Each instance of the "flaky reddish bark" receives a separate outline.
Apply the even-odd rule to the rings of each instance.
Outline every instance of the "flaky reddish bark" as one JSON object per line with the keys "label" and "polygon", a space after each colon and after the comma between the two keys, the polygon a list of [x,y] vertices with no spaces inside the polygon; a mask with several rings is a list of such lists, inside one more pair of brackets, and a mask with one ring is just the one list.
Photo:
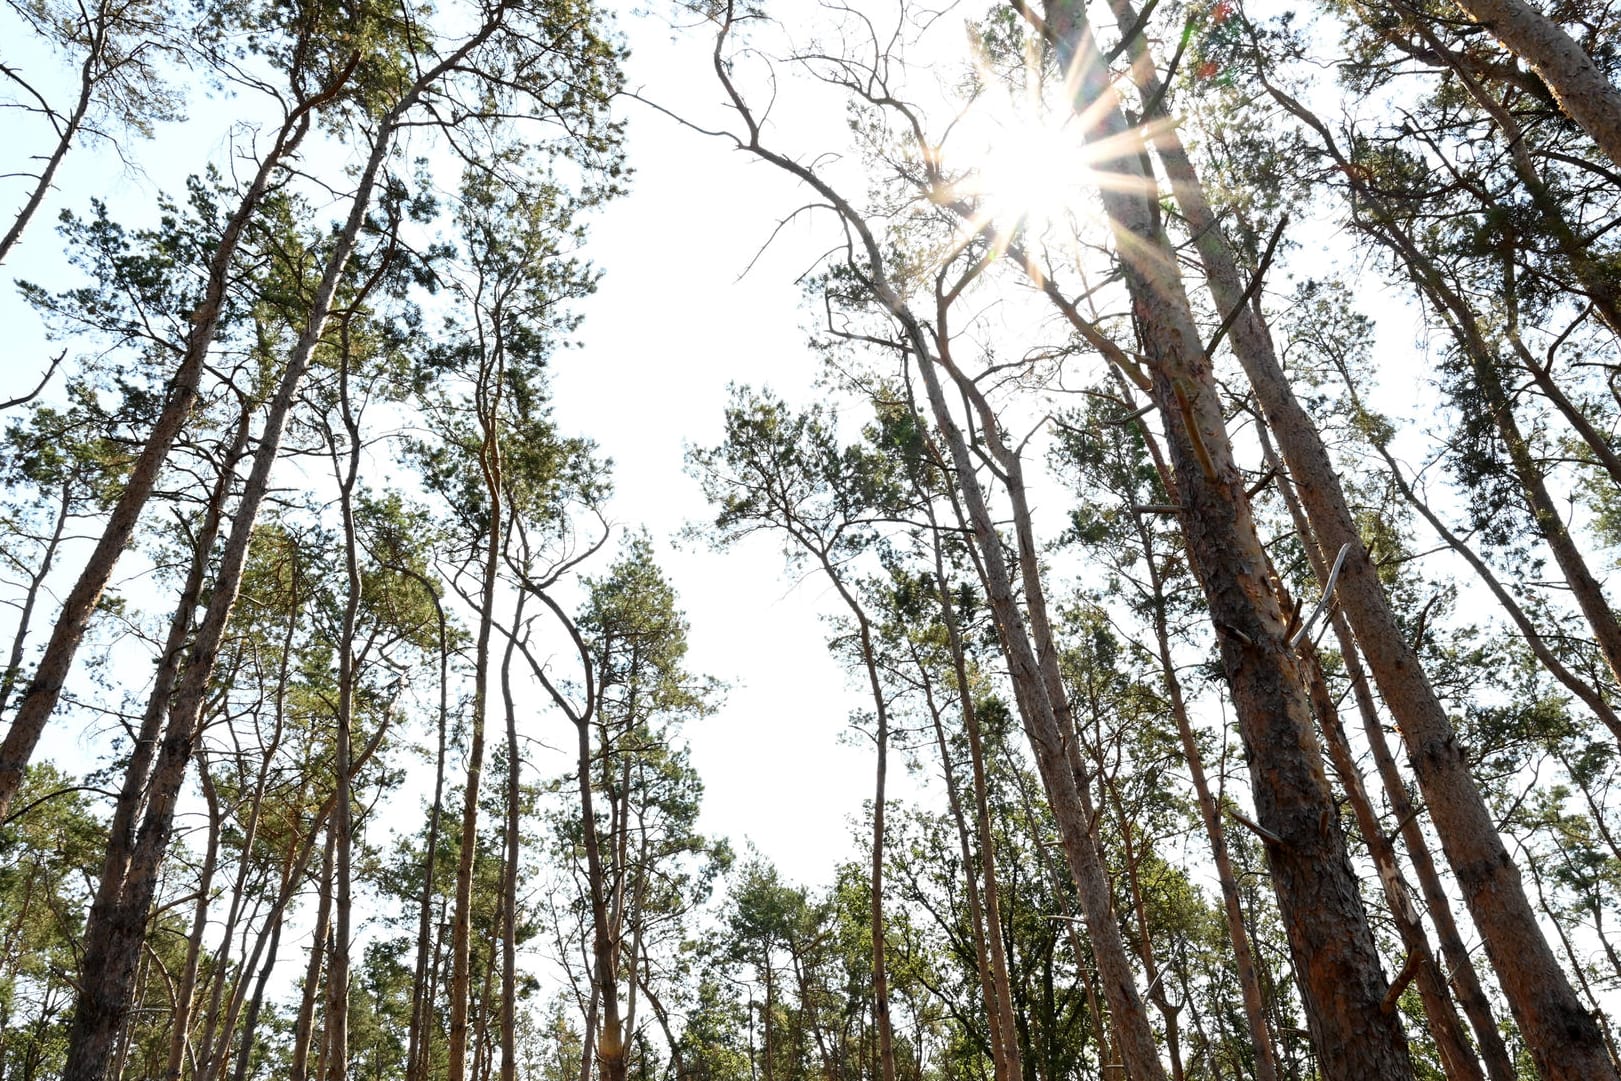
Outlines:
{"label": "flaky reddish bark", "polygon": [[1332,1080],[1411,1079],[1412,1067],[1399,1023],[1382,1005],[1387,988],[1323,768],[1296,658],[1287,645],[1283,612],[1267,578],[1267,560],[1256,531],[1241,475],[1234,462],[1214,378],[1152,195],[1158,186],[1129,144],[1128,128],[1078,2],[1051,0],[1044,5],[1045,27],[1076,89],[1077,107],[1092,121],[1087,137],[1116,156],[1097,167],[1118,173],[1120,182],[1101,185],[1101,194],[1124,269],[1150,372],[1149,393],[1163,416],[1188,547],[1207,598],[1249,763],[1256,810],[1263,828],[1276,839],[1267,846],[1274,887],[1298,972],[1309,1026],[1324,1076]]}
{"label": "flaky reddish bark", "polygon": [[[1470,954],[1452,914],[1451,901],[1442,882],[1421,825],[1389,747],[1353,633],[1340,606],[1331,607],[1329,617],[1374,762],[1433,923],[1455,999],[1469,1021],[1490,1081],[1514,1081],[1517,1074]],[[1266,464],[1277,473],[1277,487],[1289,511],[1318,582],[1328,581],[1332,562],[1319,547],[1293,483],[1280,463],[1264,425],[1258,432]]]}
{"label": "flaky reddish bark", "polygon": [[[1180,145],[1159,147],[1185,215],[1197,238],[1217,307],[1233,316],[1232,341],[1288,466],[1323,553],[1350,546],[1336,591],[1384,700],[1398,722],[1443,847],[1528,1045],[1548,1078],[1572,1081],[1616,1077],[1592,1020],[1582,1008],[1539,927],[1491,815],[1469,771],[1447,715],[1400,628],[1350,514],[1343,491],[1320,436],[1288,385],[1265,325],[1250,305],[1237,310],[1243,290],[1237,268]],[[1274,91],[1282,104],[1326,136],[1326,129],[1296,102]]]}
{"label": "flaky reddish bark", "polygon": [[[1136,527],[1146,562],[1152,596],[1155,648],[1172,718],[1176,726],[1223,898],[1223,908],[1255,1057],[1255,1081],[1278,1081],[1276,1058],[1266,1020],[1264,997],[1249,935],[1243,919],[1237,881],[1214,793],[1210,788],[1171,649],[1166,612],[1166,594],[1152,534],[1140,514],[1136,516]],[[1165,482],[1171,480],[1157,443],[1143,427],[1156,466]],[[1166,483],[1166,490],[1174,492],[1174,484]]]}

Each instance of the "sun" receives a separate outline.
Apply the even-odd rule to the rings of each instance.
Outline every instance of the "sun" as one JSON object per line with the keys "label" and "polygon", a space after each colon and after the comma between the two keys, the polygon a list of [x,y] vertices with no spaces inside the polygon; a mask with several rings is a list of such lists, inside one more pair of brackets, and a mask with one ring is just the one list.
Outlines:
{"label": "sun", "polygon": [[1039,77],[1027,79],[1022,87],[991,74],[954,124],[940,149],[942,165],[953,175],[952,195],[974,208],[969,229],[989,229],[1004,241],[1016,235],[1048,242],[1071,240],[1079,229],[1096,218],[1097,182],[1090,164],[1096,155],[1089,150],[1082,120],[1066,104],[1046,101]]}

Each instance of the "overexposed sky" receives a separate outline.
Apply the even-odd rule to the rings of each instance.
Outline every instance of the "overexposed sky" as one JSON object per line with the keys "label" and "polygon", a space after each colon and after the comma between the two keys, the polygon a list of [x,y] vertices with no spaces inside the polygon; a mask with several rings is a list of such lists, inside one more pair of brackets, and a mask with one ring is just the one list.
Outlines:
{"label": "overexposed sky", "polygon": [[[685,448],[718,442],[729,383],[768,385],[794,403],[817,399],[818,362],[805,345],[810,316],[796,281],[838,237],[827,213],[802,215],[777,228],[807,197],[784,174],[717,139],[697,134],[648,104],[628,98],[621,103],[634,177],[629,194],[599,211],[591,222],[587,254],[605,273],[597,294],[584,303],[579,348],[557,352],[552,366],[556,419],[563,432],[591,437],[615,464],[614,523],[650,529],[691,623],[691,667],[731,685],[722,711],[689,727],[694,763],[706,786],[703,829],[755,844],[793,879],[822,881],[851,850],[849,821],[872,791],[871,749],[841,742],[848,715],[865,701],[826,653],[824,616],[838,607],[821,577],[790,578],[774,540],[758,536],[723,554],[691,541],[675,548],[668,541],[685,525],[709,515],[697,485],[682,471]],[[197,89],[185,124],[162,127],[154,141],[128,141],[129,168],[105,144],[75,147],[63,167],[60,183],[3,273],[59,287],[75,283],[52,225],[62,207],[84,212],[91,196],[107,199],[115,218],[150,223],[157,192],[181,192],[184,178],[211,161],[228,168],[232,129],[245,103],[209,97]],[[730,126],[723,93],[710,68],[711,29],[673,30],[654,16],[634,16],[634,0],[615,0],[619,26],[631,46],[626,83],[632,92],[702,127]],[[782,139],[796,147],[842,147],[848,138],[847,118],[836,95],[788,86],[773,117]],[[0,399],[31,385],[48,350],[36,316],[8,289],[0,292],[0,312],[11,346],[0,359]],[[0,132],[13,144],[38,137],[12,114],[0,113]],[[43,75],[49,61],[23,52],[20,59]],[[73,753],[54,730],[50,753]],[[13,35],[6,48],[8,64],[19,61]],[[1411,334],[1394,319],[1396,346]],[[137,558],[120,569],[126,576],[141,572]],[[75,572],[83,552],[63,559]]]}
{"label": "overexposed sky", "polygon": [[[818,367],[806,348],[797,278],[827,245],[815,222],[790,225],[744,278],[776,222],[803,197],[775,171],[628,98],[619,107],[628,124],[632,191],[592,218],[586,256],[606,272],[597,295],[585,302],[579,347],[554,355],[555,414],[560,430],[593,438],[614,465],[613,522],[623,529],[649,528],[691,623],[690,667],[730,685],[722,711],[689,727],[694,764],[707,787],[701,829],[758,846],[792,879],[825,881],[836,861],[850,854],[849,820],[872,793],[872,753],[840,741],[850,711],[863,701],[826,653],[823,614],[834,602],[820,579],[787,579],[780,547],[757,537],[724,554],[692,541],[675,548],[669,538],[709,512],[696,483],[682,471],[685,447],[718,442],[729,383],[767,384],[795,402],[811,399]],[[211,98],[199,85],[192,90],[184,123],[159,127],[154,140],[127,139],[122,160],[107,143],[78,145],[67,156],[53,191],[1,273],[0,316],[9,340],[0,360],[0,400],[29,390],[55,347],[45,339],[40,320],[9,285],[18,277],[62,289],[82,280],[65,261],[55,222],[63,208],[86,214],[92,196],[107,201],[113,218],[134,227],[154,223],[158,193],[183,193],[184,178],[212,163],[229,170],[233,132],[261,106],[251,100]],[[710,34],[681,34],[619,0],[617,25],[631,43],[626,85],[682,116],[719,123],[721,95],[709,66]],[[64,71],[19,33],[6,32],[5,58],[45,86],[60,85]],[[102,738],[51,726],[40,755],[87,766]],[[0,136],[11,146],[37,146],[44,136],[14,112],[0,112]],[[136,592],[147,564],[134,552],[120,564],[120,581]],[[58,567],[75,575],[87,550],[67,549]],[[837,112],[804,122],[843,131]],[[609,551],[584,573],[606,573]],[[345,205],[335,200],[326,212],[339,217]],[[556,742],[567,743],[561,718]]]}

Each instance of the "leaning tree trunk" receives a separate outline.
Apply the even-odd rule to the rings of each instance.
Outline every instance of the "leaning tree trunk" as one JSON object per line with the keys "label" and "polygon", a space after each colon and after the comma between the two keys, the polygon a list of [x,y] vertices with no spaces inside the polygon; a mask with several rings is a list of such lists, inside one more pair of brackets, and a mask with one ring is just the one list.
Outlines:
{"label": "leaning tree trunk", "polygon": [[[1468,1018],[1490,1081],[1515,1081],[1517,1074],[1471,956],[1454,919],[1451,904],[1406,788],[1387,741],[1352,630],[1341,606],[1335,604],[1328,614],[1372,756],[1434,925],[1456,1000]],[[1282,468],[1264,428],[1258,432],[1267,467],[1276,470],[1278,489],[1289,511],[1318,582],[1328,582],[1332,566],[1316,540],[1307,515],[1289,476]],[[1360,408],[1352,389],[1354,408]]]}
{"label": "leaning tree trunk", "polygon": [[993,1047],[997,1081],[1023,1081],[1024,1073],[1001,921],[1000,897],[982,739],[977,710],[973,698],[964,642],[946,576],[942,536],[931,505],[925,498],[934,560],[935,583],[952,663],[965,735],[969,746],[975,813],[975,831],[980,853],[984,924],[993,995],[991,1008],[997,1018],[992,1030],[1001,1038]]}
{"label": "leaning tree trunk", "polygon": [[55,708],[78,647],[123,551],[128,547],[141,514],[198,397],[207,355],[217,334],[231,280],[231,269],[244,231],[270,189],[275,173],[296,150],[318,109],[335,97],[360,60],[358,53],[332,85],[291,111],[221,234],[210,259],[203,296],[193,315],[182,358],[165,389],[163,406],[108,516],[103,533],[57,616],[53,631],[0,748],[0,819],[4,818],[43,729]]}
{"label": "leaning tree trunk", "polygon": [[452,929],[449,1023],[448,1028],[448,1081],[466,1081],[468,1062],[468,1037],[471,990],[471,948],[472,886],[477,840],[478,800],[482,777],[490,675],[490,651],[496,588],[505,528],[500,439],[501,371],[481,373],[479,391],[479,421],[482,430],[479,459],[488,505],[475,657],[473,700],[469,726],[469,744],[461,821],[461,834],[456,875]]}
{"label": "leaning tree trunk", "polygon": [[1309,1027],[1324,1076],[1334,1081],[1412,1078],[1412,1067],[1398,1018],[1383,1006],[1387,988],[1322,763],[1297,659],[1288,645],[1286,620],[1267,576],[1268,562],[1255,527],[1242,477],[1234,461],[1211,367],[1150,193],[1157,187],[1140,157],[1128,148],[1129,130],[1080,5],[1072,0],[1047,0],[1044,21],[1076,92],[1076,105],[1094,119],[1088,134],[1097,146],[1112,146],[1111,160],[1097,167],[1117,172],[1123,182],[1102,185],[1101,195],[1116,239],[1150,369],[1149,392],[1164,419],[1188,546],[1208,602],[1249,762],[1257,814],[1266,833],[1273,884],[1298,971]]}
{"label": "leaning tree trunk", "polygon": [[296,1017],[293,1046],[288,1076],[291,1081],[305,1081],[309,1075],[309,1055],[314,1042],[314,1024],[327,937],[329,932],[332,894],[330,885],[334,858],[334,834],[329,828],[325,835],[318,891],[319,901],[302,991],[300,1007]]}
{"label": "leaning tree trunk", "polygon": [[[1397,719],[1441,841],[1525,1038],[1551,1079],[1615,1078],[1614,1068],[1602,1054],[1596,1030],[1575,997],[1541,931],[1447,717],[1414,651],[1402,634],[1350,512],[1321,437],[1289,387],[1264,324],[1246,301],[1235,261],[1203,197],[1203,191],[1178,143],[1159,150],[1175,183],[1174,190],[1197,238],[1217,306],[1232,319],[1232,342],[1281,449],[1323,553],[1351,545],[1335,594],[1346,612],[1386,704]],[[1282,95],[1280,102],[1326,137],[1328,132],[1296,103]],[[1592,1039],[1571,1034],[1590,1029]]]}
{"label": "leaning tree trunk", "polygon": [[1615,164],[1621,165],[1621,90],[1611,83],[1590,55],[1561,26],[1525,0],[1454,0],[1458,8],[1478,23],[1512,53],[1521,59],[1541,78],[1567,116],[1574,120]]}
{"label": "leaning tree trunk", "polygon": [[1225,920],[1243,1000],[1246,1020],[1254,1052],[1256,1081],[1278,1081],[1275,1052],[1266,1019],[1265,1001],[1249,933],[1244,923],[1236,876],[1220,815],[1220,810],[1205,773],[1203,760],[1172,655],[1166,609],[1167,599],[1152,534],[1140,514],[1136,516],[1136,525],[1149,576],[1156,652],[1168,705],[1177,730],[1222,894]]}
{"label": "leaning tree trunk", "polygon": [[[883,868],[886,818],[885,814],[889,734],[889,709],[878,672],[878,662],[870,622],[861,604],[845,585],[837,565],[827,551],[806,540],[800,540],[818,559],[825,574],[856,620],[861,657],[874,707],[877,729],[872,838],[869,865],[869,931],[871,938],[871,953],[874,1020],[878,1038],[879,1072],[880,1081],[895,1081],[896,1069],[889,999],[883,895]],[[790,534],[800,539],[797,531],[790,529]]]}
{"label": "leaning tree trunk", "polygon": [[[327,977],[326,1036],[329,1051],[326,1064],[328,1081],[346,1081],[348,1074],[348,1019],[350,954],[352,938],[352,879],[353,813],[351,750],[357,676],[356,628],[362,593],[354,499],[362,446],[359,422],[351,399],[349,375],[352,356],[348,339],[348,319],[342,323],[343,346],[339,351],[339,412],[348,445],[346,459],[338,472],[346,577],[346,597],[337,644],[339,651],[338,696],[334,737],[335,806],[332,818],[335,881],[333,950]],[[334,466],[338,466],[338,448],[329,428]]]}

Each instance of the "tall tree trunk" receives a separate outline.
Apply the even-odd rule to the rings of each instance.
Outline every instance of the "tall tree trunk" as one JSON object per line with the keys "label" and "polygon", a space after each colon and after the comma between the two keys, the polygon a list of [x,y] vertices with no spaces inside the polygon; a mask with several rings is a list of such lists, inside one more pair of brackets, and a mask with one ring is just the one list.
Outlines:
{"label": "tall tree trunk", "polygon": [[975,827],[983,885],[983,908],[994,998],[992,1008],[999,1015],[996,1030],[1001,1036],[996,1064],[997,1081],[1025,1081],[1014,1008],[1000,912],[1000,888],[996,867],[994,835],[992,829],[983,741],[969,675],[964,643],[945,572],[941,534],[930,505],[928,509],[935,573],[935,583],[952,662],[963,726],[968,741],[975,810]]}
{"label": "tall tree trunk", "polygon": [[301,1002],[294,1028],[294,1040],[289,1071],[290,1081],[305,1081],[309,1075],[309,1053],[314,1044],[314,1024],[327,938],[330,924],[335,837],[332,829],[327,829],[319,881],[319,903],[302,992]]}
{"label": "tall tree trunk", "polygon": [[1164,1073],[1121,935],[1113,917],[1109,883],[1090,833],[1078,786],[1073,737],[1060,725],[1058,710],[1019,607],[997,529],[976,474],[976,462],[952,413],[936,369],[936,347],[945,336],[932,337],[886,275],[883,249],[860,213],[814,170],[759,143],[760,127],[732,80],[724,53],[735,13],[728,6],[712,56],[714,73],[750,130],[745,150],[803,181],[829,201],[858,240],[863,263],[851,267],[900,326],[925,383],[930,410],[949,449],[956,482],[967,505],[969,523],[981,555],[985,585],[1009,667],[1019,711],[1060,826],[1063,844],[1081,895],[1088,926],[1103,974],[1106,994],[1122,1032],[1123,1055],[1136,1081],[1163,1081]]}
{"label": "tall tree trunk", "polygon": [[[1220,809],[1210,787],[1171,650],[1164,585],[1151,533],[1139,514],[1135,520],[1148,571],[1156,652],[1167,700],[1178,735],[1220,887],[1227,930],[1243,1000],[1245,1017],[1255,1056],[1255,1081],[1279,1081],[1271,1034],[1267,1026],[1263,993],[1248,931],[1243,920],[1236,877],[1220,816]],[[1157,444],[1152,444],[1159,465]]]}
{"label": "tall tree trunk", "polygon": [[0,716],[4,715],[12,693],[21,675],[25,645],[40,592],[53,566],[56,553],[64,535],[73,496],[73,479],[69,478],[62,482],[55,521],[38,566],[28,577],[28,583],[20,607],[11,648],[5,669],[0,674]]}
{"label": "tall tree trunk", "polygon": [[328,440],[339,483],[347,594],[338,637],[338,696],[334,738],[335,805],[332,823],[335,881],[334,916],[334,949],[327,976],[326,1028],[328,1049],[326,1081],[347,1081],[349,1071],[348,1036],[349,975],[351,942],[353,812],[351,746],[357,676],[356,627],[363,592],[353,499],[362,447],[359,423],[350,392],[350,368],[353,361],[349,335],[350,321],[347,315],[340,324],[339,373],[339,411],[348,453],[341,459],[335,433],[328,427]]}
{"label": "tall tree trunk", "polygon": [[[219,841],[222,818],[217,790],[209,771],[206,756],[199,753],[199,775],[209,818],[207,839],[186,953],[175,996],[170,1023],[170,1042],[165,1076],[172,1081],[178,1081],[190,1043],[193,1001],[211,899],[213,878],[217,867]],[[230,940],[228,936],[218,954],[221,964],[225,963]],[[232,902],[241,895],[239,889]]]}
{"label": "tall tree trunk", "polygon": [[412,1011],[408,1041],[406,1081],[425,1081],[431,1060],[433,1020],[430,968],[436,943],[433,922],[433,904],[440,824],[442,815],[449,719],[449,648],[445,613],[436,589],[424,576],[402,567],[427,593],[435,609],[439,658],[439,693],[434,788],[427,826],[418,917],[418,933],[412,995]]}
{"label": "tall tree trunk", "polygon": [[[274,699],[275,718],[271,739],[263,745],[250,808],[240,847],[242,854],[216,953],[219,962],[212,980],[207,1027],[195,1076],[206,1080],[217,1074],[213,1060],[225,1053],[230,1034],[229,1024],[216,1042],[214,1038],[215,1026],[220,1013],[222,997],[233,965],[230,959],[243,903],[247,895],[248,879],[272,763],[281,742],[285,725],[287,692],[293,658],[293,640],[301,621],[302,599],[299,590],[299,572],[296,565],[288,575],[292,588],[279,651]],[[167,1081],[179,1081],[182,1066],[178,1045],[172,1045]],[[175,1012],[177,1019],[183,1015],[182,1005],[189,1008],[190,992],[185,991]]]}
{"label": "tall tree trunk", "polygon": [[490,657],[495,600],[501,556],[506,537],[505,499],[501,436],[505,358],[498,345],[494,352],[480,357],[475,399],[480,436],[478,456],[489,511],[485,527],[475,652],[474,696],[469,726],[469,744],[455,891],[452,935],[449,1034],[449,1081],[467,1081],[469,1047],[468,1031],[471,994],[471,933],[472,885],[477,842],[478,802],[482,776],[491,674]]}
{"label": "tall tree trunk", "polygon": [[[515,633],[508,637],[501,668],[501,681],[505,718],[507,768],[506,781],[506,810],[501,895],[502,901],[501,948],[502,955],[501,976],[502,997],[500,1017],[501,1081],[517,1081],[516,999],[517,995],[517,964],[516,959],[518,862],[520,857],[521,795],[516,711],[510,675],[517,640]],[[523,606],[526,595],[520,592],[512,621],[514,631],[522,625]]]}
{"label": "tall tree trunk", "polygon": [[1615,164],[1621,165],[1621,90],[1611,83],[1595,61],[1561,26],[1525,0],[1454,0],[1460,10],[1476,21],[1512,53],[1526,62],[1541,78],[1567,116],[1574,120]]}
{"label": "tall tree trunk", "polygon": [[[1314,706],[1329,752],[1378,874],[1393,922],[1407,955],[1405,971],[1410,971],[1420,993],[1421,1005],[1444,1072],[1449,1081],[1485,1081],[1480,1063],[1469,1045],[1411,898],[1392,846],[1369,799],[1333,697],[1310,641],[1302,643],[1303,661]],[[1388,1007],[1394,1009],[1394,999],[1387,998]]]}
{"label": "tall tree trunk", "polygon": [[[1523,1035],[1543,1076],[1550,1081],[1597,1081],[1616,1078],[1591,1017],[1582,1008],[1537,923],[1515,867],[1470,772],[1448,718],[1415,653],[1399,629],[1318,434],[1282,376],[1281,366],[1255,363],[1273,352],[1258,319],[1246,310],[1234,322],[1234,343],[1285,458],[1323,554],[1351,545],[1336,591],[1384,701],[1397,720],[1443,847]],[[1272,96],[1325,139],[1325,148],[1345,165],[1326,128],[1298,102],[1269,86]],[[1241,347],[1242,335],[1257,339],[1256,347]]]}
{"label": "tall tree trunk", "polygon": [[801,538],[801,543],[816,555],[826,575],[856,620],[861,656],[876,717],[876,754],[872,838],[869,867],[869,928],[871,947],[874,1020],[878,1044],[879,1074],[881,1081],[895,1081],[895,1060],[886,963],[886,938],[883,901],[883,872],[887,767],[890,724],[888,702],[879,676],[877,655],[870,622],[861,604],[846,586],[835,562],[827,551]]}
{"label": "tall tree trunk", "polygon": [[1275,840],[1267,845],[1273,883],[1301,980],[1309,1027],[1324,1075],[1332,1081],[1378,1078],[1410,1080],[1413,1070],[1397,1017],[1381,1008],[1387,988],[1320,758],[1296,659],[1287,646],[1284,614],[1266,576],[1267,561],[1252,519],[1244,482],[1234,462],[1211,367],[1151,196],[1157,185],[1130,142],[1129,130],[1079,2],[1047,0],[1044,23],[1075,92],[1076,107],[1093,120],[1087,137],[1112,159],[1095,167],[1118,175],[1100,188],[1147,353],[1150,395],[1164,418],[1189,548],[1210,606],[1224,667],[1250,762],[1253,793],[1261,825]]}
{"label": "tall tree trunk", "polygon": [[210,259],[203,298],[193,315],[183,358],[166,386],[161,410],[106,521],[103,533],[57,616],[54,629],[4,740],[0,742],[0,820],[4,818],[43,729],[56,705],[78,647],[122,552],[127,548],[168,455],[197,401],[206,357],[218,331],[231,278],[230,271],[244,230],[257,212],[279,168],[296,150],[319,108],[336,97],[360,60],[358,52],[332,84],[293,109],[277,132],[268,151],[223,230]]}
{"label": "tall tree trunk", "polygon": [[602,1081],[627,1081],[627,1051],[620,1010],[613,929],[608,904],[606,874],[595,817],[591,778],[591,743],[589,722],[583,718],[576,721],[578,742],[577,767],[592,920],[593,1004],[600,1007],[600,1031],[596,1040],[596,1056]]}
{"label": "tall tree trunk", "polygon": [[[278,909],[272,916],[268,949],[264,962],[259,968],[252,995],[241,1027],[233,1081],[248,1081],[248,1073],[251,1066],[258,1021],[260,1017],[267,987],[277,959],[281,934],[284,927],[283,909]],[[284,879],[283,889],[289,884]]]}
{"label": "tall tree trunk", "polygon": [[1139,838],[1121,797],[1115,777],[1103,775],[1102,746],[1096,748],[1104,794],[1113,803],[1124,865],[1126,885],[1136,929],[1137,949],[1149,990],[1146,994],[1160,1012],[1165,1032],[1165,1046],[1170,1059],[1172,1081],[1183,1081],[1185,1075],[1181,1052],[1179,1019],[1180,1005],[1172,1007],[1164,985],[1164,971],[1159,965],[1148,920],[1140,869],[1144,855],[1139,848]]}
{"label": "tall tree trunk", "polygon": [[[1388,744],[1351,627],[1339,604],[1330,609],[1329,617],[1371,752],[1394,817],[1397,821],[1441,948],[1456,999],[1470,1023],[1490,1081],[1515,1081],[1517,1074],[1471,956],[1453,916],[1450,899],[1436,867],[1415,808]],[[1317,581],[1327,582],[1332,568],[1315,538],[1290,476],[1282,469],[1265,428],[1257,430],[1267,465],[1276,472],[1278,489],[1290,513]]]}
{"label": "tall tree trunk", "polygon": [[941,706],[935,699],[932,683],[924,666],[928,663],[913,650],[914,662],[919,670],[919,678],[933,726],[950,812],[957,832],[967,898],[969,928],[975,955],[975,966],[986,1015],[989,1048],[997,1081],[1004,1081],[1006,1056],[1003,1043],[1014,1034],[1004,1030],[999,988],[992,974],[988,945],[989,936],[966,818],[959,795],[959,785],[941,715]]}

